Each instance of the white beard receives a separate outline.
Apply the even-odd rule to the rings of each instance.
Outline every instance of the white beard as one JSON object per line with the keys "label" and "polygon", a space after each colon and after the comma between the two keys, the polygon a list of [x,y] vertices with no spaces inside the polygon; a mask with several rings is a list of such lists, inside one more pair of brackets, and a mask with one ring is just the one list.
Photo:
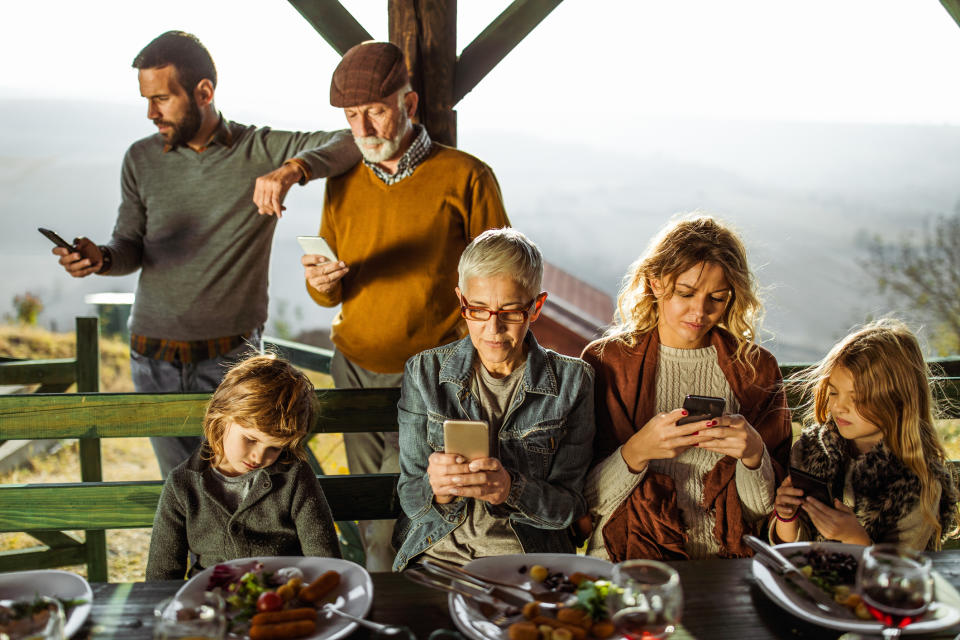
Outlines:
{"label": "white beard", "polygon": [[[391,139],[374,136],[360,137],[354,136],[355,142],[365,160],[371,163],[378,163],[389,160],[395,156],[399,150],[404,138],[411,127],[410,121],[405,119],[405,125],[401,127],[397,134]],[[364,145],[381,145],[377,148],[373,149]]]}

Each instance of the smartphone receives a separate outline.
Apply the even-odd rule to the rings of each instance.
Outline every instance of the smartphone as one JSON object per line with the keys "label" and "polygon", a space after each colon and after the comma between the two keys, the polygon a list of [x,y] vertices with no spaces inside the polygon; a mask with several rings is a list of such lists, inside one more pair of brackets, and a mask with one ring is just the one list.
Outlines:
{"label": "smartphone", "polygon": [[310,255],[315,254],[324,256],[334,262],[339,260],[324,238],[320,236],[297,236],[298,241],[306,255]]}
{"label": "smartphone", "polygon": [[679,419],[676,424],[681,425],[705,420],[722,416],[725,406],[725,402],[724,398],[706,396],[692,395],[687,395],[684,400],[683,405],[683,409],[687,410],[688,415]]}
{"label": "smartphone", "polygon": [[459,420],[447,420],[443,422],[444,436],[444,449],[445,453],[459,454],[468,460],[490,457],[489,444],[489,431],[487,422],[483,421]]}
{"label": "smartphone", "polygon": [[66,249],[72,252],[76,251],[76,248],[65,240],[55,232],[49,229],[43,228],[42,227],[37,230],[59,247]]}
{"label": "smartphone", "polygon": [[809,496],[815,498],[826,506],[833,507],[833,502],[829,486],[820,478],[802,470],[791,466],[789,472],[793,487],[800,488],[804,493],[804,497]]}

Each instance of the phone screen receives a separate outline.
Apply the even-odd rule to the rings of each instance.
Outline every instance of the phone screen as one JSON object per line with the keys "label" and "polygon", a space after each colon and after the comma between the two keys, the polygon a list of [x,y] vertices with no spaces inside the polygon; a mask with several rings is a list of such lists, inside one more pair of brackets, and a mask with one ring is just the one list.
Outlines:
{"label": "phone screen", "polygon": [[828,485],[821,479],[813,475],[795,467],[791,467],[789,473],[792,485],[797,488],[800,488],[804,493],[804,497],[809,496],[814,498],[829,507],[833,507],[833,502]]}
{"label": "phone screen", "polygon": [[716,397],[693,395],[687,395],[683,403],[683,408],[689,412],[687,416],[679,419],[676,424],[681,425],[713,418],[720,417],[723,413],[725,405],[725,399]]}
{"label": "phone screen", "polygon": [[59,247],[66,249],[73,252],[76,248],[65,240],[55,232],[49,229],[43,228],[38,228],[38,231]]}

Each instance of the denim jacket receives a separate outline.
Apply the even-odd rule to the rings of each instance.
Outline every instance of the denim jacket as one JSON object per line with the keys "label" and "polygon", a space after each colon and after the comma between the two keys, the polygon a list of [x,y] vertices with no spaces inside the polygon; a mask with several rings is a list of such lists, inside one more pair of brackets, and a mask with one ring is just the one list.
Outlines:
{"label": "denim jacket", "polygon": [[[572,522],[587,510],[582,492],[592,453],[594,431],[594,388],[592,367],[583,361],[541,348],[530,331],[525,338],[529,356],[520,387],[506,413],[499,435],[499,460],[511,477],[511,487],[506,502],[495,506],[484,503],[491,516],[507,518],[525,552],[575,552],[568,529]],[[476,351],[468,337],[421,353],[407,360],[398,407],[401,473],[398,488],[403,513],[394,535],[399,550],[394,563],[394,571],[402,571],[409,561],[451,533],[467,517],[466,498],[457,498],[448,504],[436,504],[427,473],[429,455],[444,450],[443,422],[448,419],[479,420],[483,418],[479,401],[469,390]]]}

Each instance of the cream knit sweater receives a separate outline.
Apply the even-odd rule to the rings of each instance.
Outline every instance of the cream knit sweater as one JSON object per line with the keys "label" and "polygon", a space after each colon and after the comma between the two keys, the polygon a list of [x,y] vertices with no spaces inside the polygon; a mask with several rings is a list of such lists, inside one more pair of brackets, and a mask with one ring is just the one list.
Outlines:
{"label": "cream knit sweater", "polygon": [[[716,349],[712,346],[699,349],[678,349],[660,345],[656,389],[656,412],[668,412],[680,407],[687,394],[706,395],[726,398],[726,413],[739,413],[739,404],[717,362]],[[703,478],[723,455],[698,448],[690,448],[676,458],[651,461],[647,468],[672,478],[678,491],[678,506],[688,534],[686,550],[693,559],[715,557],[720,547],[712,532],[715,522],[714,515],[700,506],[703,496]],[[634,474],[626,464],[619,448],[591,471],[587,479],[586,496],[594,526],[587,550],[588,555],[608,558],[603,542],[602,530],[616,509],[642,480],[646,470]],[[760,520],[772,511],[776,485],[769,454],[765,449],[761,465],[755,470],[748,469],[741,461],[736,468],[736,482],[745,518],[751,521]]]}

